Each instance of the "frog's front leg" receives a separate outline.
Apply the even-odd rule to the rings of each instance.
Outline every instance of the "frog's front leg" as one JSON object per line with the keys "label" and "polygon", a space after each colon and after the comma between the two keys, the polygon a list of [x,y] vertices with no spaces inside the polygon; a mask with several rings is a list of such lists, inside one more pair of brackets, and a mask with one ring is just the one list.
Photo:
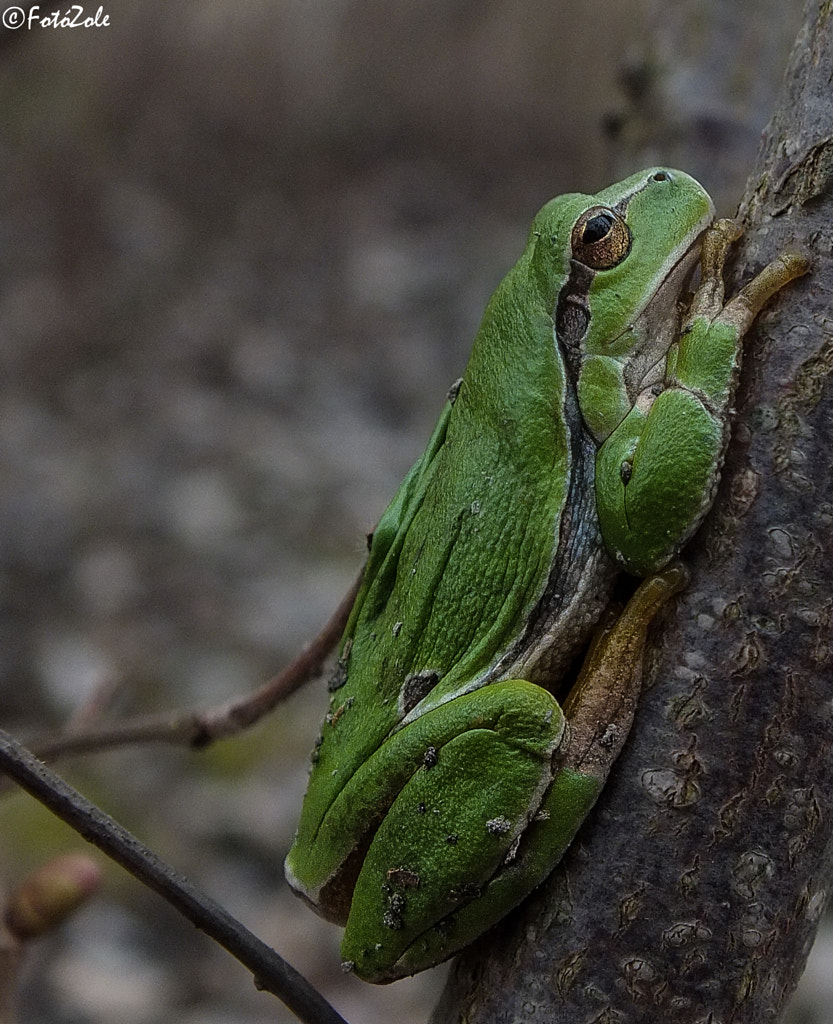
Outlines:
{"label": "frog's front leg", "polygon": [[734,221],[720,220],[706,232],[701,253],[701,280],[678,342],[669,348],[663,385],[644,389],[628,415],[604,443],[597,456],[596,475],[597,508],[605,543],[618,562],[630,572],[644,576],[668,563],[697,528],[712,502],[728,437],[728,423],[740,362],[743,335],[768,299],[781,288],[810,269],[806,258],[796,253],[781,254],[724,306],[723,268],[730,245],[741,233]]}

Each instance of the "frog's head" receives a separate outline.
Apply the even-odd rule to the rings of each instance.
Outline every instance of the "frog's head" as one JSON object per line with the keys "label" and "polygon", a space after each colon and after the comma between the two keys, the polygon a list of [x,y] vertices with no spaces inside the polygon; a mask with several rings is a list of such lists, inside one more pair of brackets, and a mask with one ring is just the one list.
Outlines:
{"label": "frog's head", "polygon": [[559,293],[551,297],[556,336],[577,389],[579,405],[587,427],[600,444],[621,421],[642,391],[657,379],[661,381],[666,352],[679,333],[679,300],[699,256],[701,236],[715,216],[710,196],[696,180],[682,172],[653,167],[591,196],[565,195],[544,207],[533,224],[531,265],[536,278],[560,281]]}

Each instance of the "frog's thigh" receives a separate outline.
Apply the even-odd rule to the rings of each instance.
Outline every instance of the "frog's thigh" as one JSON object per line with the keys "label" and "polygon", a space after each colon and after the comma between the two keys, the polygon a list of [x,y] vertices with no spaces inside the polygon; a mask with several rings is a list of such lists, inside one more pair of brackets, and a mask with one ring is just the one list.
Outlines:
{"label": "frog's thigh", "polygon": [[[387,812],[371,844],[358,878],[342,946],[343,957],[354,963],[357,974],[373,981],[412,973],[462,947],[509,908],[503,897],[497,907],[489,897],[490,881],[499,871],[551,782],[550,760],[563,732],[563,715],[555,699],[545,690],[519,679],[482,687],[430,712],[394,736],[385,747],[395,747],[398,736],[410,744],[409,729],[447,734],[449,715],[459,720],[459,730],[440,747],[427,749],[424,765],[412,775]],[[468,910],[465,929],[456,924],[456,907],[486,905],[484,910]],[[436,730],[429,728],[431,716],[443,716]],[[531,883],[514,899],[517,903],[536,882]]]}

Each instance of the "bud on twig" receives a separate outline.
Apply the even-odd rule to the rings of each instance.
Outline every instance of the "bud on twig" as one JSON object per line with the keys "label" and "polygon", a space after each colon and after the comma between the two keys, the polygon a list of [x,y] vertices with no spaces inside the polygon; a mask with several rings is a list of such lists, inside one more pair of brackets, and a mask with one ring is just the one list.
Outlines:
{"label": "bud on twig", "polygon": [[57,927],[98,889],[101,879],[101,870],[93,860],[81,854],[67,854],[53,859],[30,874],[10,897],[5,913],[5,924],[13,936],[20,940],[35,938]]}

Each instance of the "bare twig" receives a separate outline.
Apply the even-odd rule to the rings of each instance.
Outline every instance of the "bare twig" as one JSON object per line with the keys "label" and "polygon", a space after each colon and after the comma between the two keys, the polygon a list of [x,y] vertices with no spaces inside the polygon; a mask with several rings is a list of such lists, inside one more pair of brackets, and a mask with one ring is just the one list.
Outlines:
{"label": "bare twig", "polygon": [[176,872],[129,832],[72,788],[9,735],[0,729],[0,769],[86,839],[160,895],[196,926],[220,944],[252,972],[256,986],[277,996],[304,1024],[345,1024],[344,1020],[305,979],[273,950],[254,935],[217,903]]}
{"label": "bare twig", "polygon": [[69,728],[62,732],[34,740],[29,747],[43,760],[50,760],[63,755],[85,753],[133,743],[163,742],[202,748],[219,739],[233,735],[254,724],[297,689],[320,672],[323,662],[336,645],[343,631],[360,583],[360,576],[342,600],[333,615],[317,636],[288,666],[253,693],[212,708],[157,713],[133,717],[120,722],[95,723]]}

